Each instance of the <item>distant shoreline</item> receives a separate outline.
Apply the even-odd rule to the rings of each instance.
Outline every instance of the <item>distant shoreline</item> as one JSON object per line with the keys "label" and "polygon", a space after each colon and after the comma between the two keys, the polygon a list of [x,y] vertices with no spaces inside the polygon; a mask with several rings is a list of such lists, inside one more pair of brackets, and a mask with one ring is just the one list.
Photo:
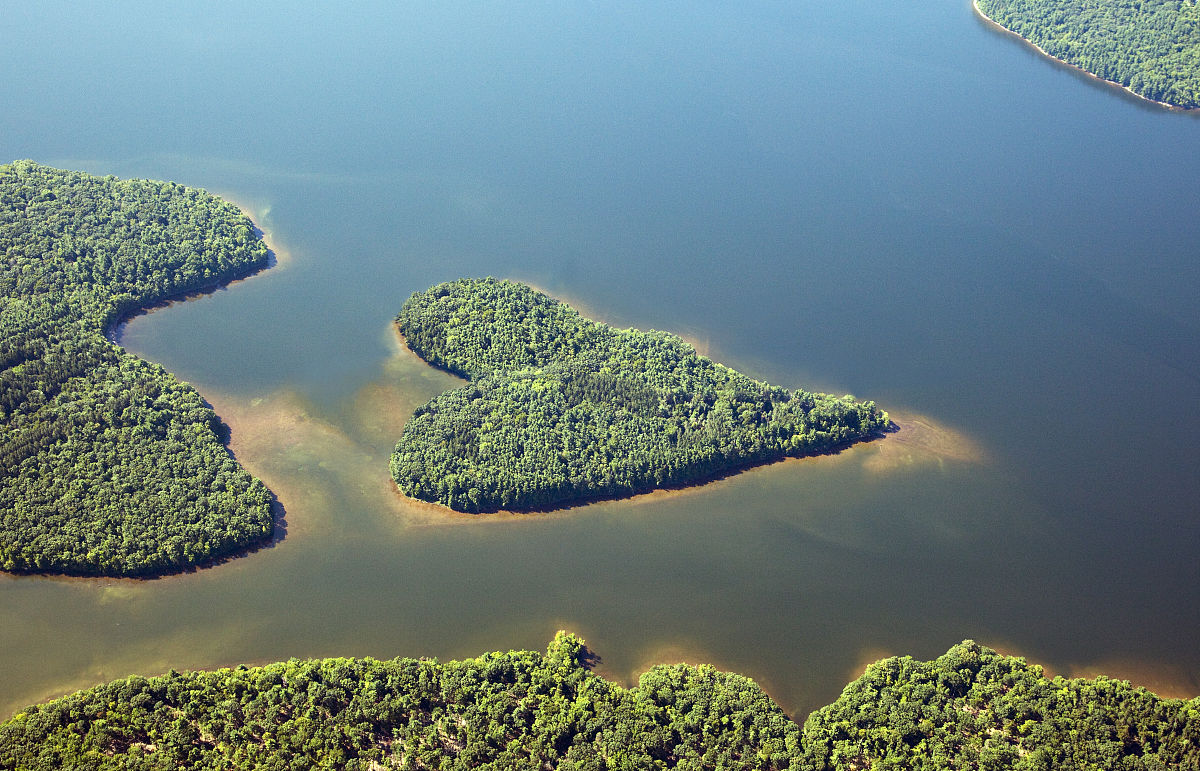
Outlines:
{"label": "distant shoreline", "polygon": [[1104,78],[1080,66],[1049,53],[1035,42],[1012,30],[988,16],[979,6],[979,0],[972,0],[972,7],[979,18],[987,24],[999,31],[1016,38],[1034,49],[1046,58],[1079,72],[1096,81],[1116,88],[1141,100],[1174,112],[1191,112],[1200,108],[1191,108],[1160,101],[1138,93],[1121,83]]}

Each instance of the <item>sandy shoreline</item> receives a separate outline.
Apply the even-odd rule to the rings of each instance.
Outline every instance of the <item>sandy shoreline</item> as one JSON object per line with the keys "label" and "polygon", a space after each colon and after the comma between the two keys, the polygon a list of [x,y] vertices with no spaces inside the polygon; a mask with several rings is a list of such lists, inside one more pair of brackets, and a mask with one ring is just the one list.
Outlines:
{"label": "sandy shoreline", "polygon": [[925,464],[958,463],[968,465],[988,463],[988,455],[979,443],[967,436],[926,416],[892,410],[890,414],[898,429],[879,436],[845,445],[826,453],[800,456],[789,456],[739,466],[691,484],[646,489],[615,497],[595,497],[566,502],[553,508],[539,509],[505,509],[476,513],[459,512],[439,503],[428,502],[406,496],[393,485],[392,491],[397,501],[443,519],[428,524],[457,524],[488,521],[509,522],[531,517],[564,516],[583,508],[616,503],[635,506],[647,505],[682,496],[705,494],[714,486],[749,473],[787,470],[804,463],[829,462],[837,458],[860,462],[865,471],[874,474],[894,472]]}
{"label": "sandy shoreline", "polygon": [[253,207],[235,194],[225,193],[210,193],[232,205],[251,221],[254,226],[256,232],[261,238],[275,260],[275,265],[286,265],[290,260],[291,255],[287,249],[279,247],[274,229],[269,224],[271,207],[269,204],[257,208]]}
{"label": "sandy shoreline", "polygon": [[1191,112],[1200,108],[1190,108],[1159,101],[1138,93],[1118,82],[1106,79],[1075,64],[1050,54],[1036,43],[996,21],[986,14],[979,6],[979,0],[972,0],[972,7],[979,18],[984,22],[996,30],[1016,38],[1032,48],[1045,57],[1086,76],[1100,83],[1114,87],[1145,102],[1176,112]]}
{"label": "sandy shoreline", "polygon": [[[925,416],[905,413],[893,413],[894,430],[853,441],[811,455],[778,457],[746,461],[690,482],[659,486],[653,484],[618,495],[594,494],[550,505],[508,509],[502,508],[475,513],[456,511],[443,504],[408,497],[393,485],[393,496],[397,505],[404,504],[419,509],[436,520],[430,524],[447,524],[481,520],[510,521],[534,515],[558,515],[581,508],[620,501],[632,505],[650,504],[668,498],[698,493],[721,481],[754,470],[791,463],[810,462],[820,457],[839,456],[858,450],[865,470],[875,473],[886,472],[926,462],[947,462],[977,463],[985,461],[985,454],[980,446],[968,437]],[[547,296],[576,310],[581,316],[597,323],[608,324],[599,313],[587,310],[587,305],[524,280],[514,279]],[[399,354],[413,357],[427,366],[457,377],[461,375],[425,361],[411,349],[397,323],[392,323],[393,341]],[[436,523],[438,513],[443,519]]]}

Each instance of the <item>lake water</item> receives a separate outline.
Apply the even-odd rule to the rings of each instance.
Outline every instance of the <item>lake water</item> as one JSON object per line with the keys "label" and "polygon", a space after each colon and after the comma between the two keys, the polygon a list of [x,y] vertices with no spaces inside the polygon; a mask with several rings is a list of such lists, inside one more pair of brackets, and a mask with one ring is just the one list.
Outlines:
{"label": "lake water", "polygon": [[[602,672],[626,682],[652,662],[705,661],[755,677],[795,717],[832,700],[866,662],[893,653],[928,658],[969,637],[1069,674],[1108,673],[1176,695],[1200,695],[1200,259],[1200,116],[1156,109],[1045,60],[979,21],[966,0],[907,3],[538,1],[491,4],[450,2],[365,3],[354,13],[284,4],[207,3],[185,11],[151,2],[89,9],[61,2],[9,10],[0,99],[0,155],[106,174],[170,179],[230,196],[252,211],[280,255],[277,267],[209,296],[134,319],[123,331],[123,344],[195,384],[231,426],[236,456],[275,490],[286,510],[287,536],[273,547],[207,570],[149,582],[0,576],[0,712],[125,675],[331,655],[466,657],[494,649],[542,648],[559,627],[580,632],[603,659]],[[912,430],[835,456],[772,465],[693,490],[525,517],[466,518],[400,498],[387,475],[386,457],[411,409],[456,382],[400,349],[389,323],[408,295],[441,280],[485,274],[527,280],[614,324],[681,332],[719,361],[771,382],[873,398]]]}

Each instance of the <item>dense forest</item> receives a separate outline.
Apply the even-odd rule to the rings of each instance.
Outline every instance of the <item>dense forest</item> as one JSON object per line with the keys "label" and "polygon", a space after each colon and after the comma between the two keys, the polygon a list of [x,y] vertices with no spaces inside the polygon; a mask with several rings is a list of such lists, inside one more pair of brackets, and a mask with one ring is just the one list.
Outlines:
{"label": "dense forest", "polygon": [[1049,54],[1109,81],[1113,81],[1146,98],[1185,108],[1200,108],[1200,8],[1194,0],[978,0],[979,9],[995,22],[1035,44]]}
{"label": "dense forest", "polygon": [[888,416],[872,403],[770,386],[702,357],[680,338],[663,332],[616,329],[581,317],[577,311],[523,284],[489,278],[445,283],[411,296],[396,319],[410,348],[430,363],[470,379],[469,385],[441,394],[417,410],[404,429],[391,460],[391,474],[404,494],[469,512],[550,507],[577,500],[620,496],[657,487],[695,483],[745,465],[821,452],[874,435],[888,427]]}
{"label": "dense forest", "polygon": [[197,392],[159,367],[132,356],[106,338],[106,331],[125,316],[169,297],[203,289],[266,266],[270,254],[251,223],[237,208],[204,192],[171,183],[96,177],[21,161],[0,167],[0,450],[0,568],[5,570],[133,576],[175,570],[243,549],[270,536],[273,527],[270,492],[236,463],[223,442],[225,428]]}
{"label": "dense forest", "polygon": [[833,704],[812,714],[805,724],[803,740],[807,769],[869,768],[976,769],[983,771],[1047,771],[1066,769],[1143,770],[1200,768],[1200,697],[1187,701],[1160,698],[1146,690],[1101,676],[1094,680],[1045,677],[1041,668],[967,640],[930,663],[906,657],[887,658],[872,665]]}
{"label": "dense forest", "polygon": [[576,636],[559,632],[544,655],[531,652],[493,653],[465,661],[343,659],[297,660],[260,667],[130,678],[83,691],[22,712],[0,726],[0,768],[29,770],[69,768],[156,769],[538,769],[803,769],[807,771],[882,769],[960,769],[1042,771],[1054,769],[1159,770],[1200,768],[1200,701],[1166,700],[1117,680],[1046,679],[1039,668],[966,641],[931,663],[895,657],[872,664],[833,704],[812,714],[801,730],[752,680],[705,666],[654,666],[631,689],[609,682],[590,670],[596,659]]}

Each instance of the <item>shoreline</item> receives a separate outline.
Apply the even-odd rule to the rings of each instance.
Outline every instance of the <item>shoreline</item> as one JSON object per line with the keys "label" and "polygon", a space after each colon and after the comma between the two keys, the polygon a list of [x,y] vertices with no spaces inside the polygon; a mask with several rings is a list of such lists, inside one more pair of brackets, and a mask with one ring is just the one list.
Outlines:
{"label": "shoreline", "polygon": [[619,331],[634,329],[641,331],[656,331],[665,332],[679,338],[692,347],[697,354],[723,366],[727,366],[710,356],[711,340],[707,339],[703,341],[692,335],[665,330],[658,330],[652,327],[644,329],[631,325],[627,327],[622,327],[614,323],[603,314],[590,307],[586,302],[579,301],[574,295],[559,293],[554,293],[535,283],[519,278],[511,278],[510,280],[522,283],[554,300],[567,305],[578,312],[580,316],[597,323],[603,324]]}
{"label": "shoreline", "polygon": [[486,508],[474,512],[457,510],[439,502],[415,498],[405,493],[396,485],[397,492],[406,499],[428,505],[454,514],[468,517],[506,515],[555,514],[594,504],[621,501],[636,501],[653,496],[677,495],[692,490],[698,490],[712,484],[753,470],[791,461],[798,461],[820,457],[838,455],[856,446],[882,440],[900,429],[890,428],[814,452],[801,455],[785,455],[760,459],[751,459],[684,482],[649,485],[613,494],[602,492],[565,498],[554,503],[511,508]]}
{"label": "shoreline", "polygon": [[[111,297],[95,325],[87,324],[82,334],[89,336],[98,333],[104,341],[119,350],[120,354],[159,368],[177,383],[192,390],[203,405],[211,410],[212,406],[196,387],[147,358],[128,350],[121,342],[127,324],[134,318],[174,304],[208,295],[274,267],[279,263],[279,255],[246,207],[226,198],[208,193],[201,188],[191,188],[211,197],[222,206],[229,217],[236,211],[262,245],[263,251],[247,258],[208,278],[157,296],[149,292],[142,298],[128,296],[124,302]],[[26,566],[0,571],[0,577],[16,580],[37,579],[73,583],[89,582],[109,585],[115,582],[148,581],[197,572],[272,547],[283,540],[287,533],[286,511],[275,492],[267,486],[269,531],[244,539],[234,539],[199,559],[175,559],[117,572],[74,564],[54,564],[42,567]],[[214,427],[215,439],[246,476],[263,483],[239,462],[232,448],[228,424],[217,414],[218,427]]]}
{"label": "shoreline", "polygon": [[[89,579],[100,581],[150,581],[191,573],[218,566],[267,548],[272,548],[287,536],[286,510],[274,491],[268,486],[272,524],[271,531],[263,537],[243,544],[232,550],[211,556],[203,561],[189,564],[167,565],[141,573],[127,574],[111,574],[65,571],[48,573],[40,571],[4,571],[15,576],[33,576],[74,580]],[[266,248],[266,258],[260,263],[247,265],[203,284],[164,296],[115,315],[113,320],[105,324],[102,330],[103,337],[129,355],[143,358],[128,351],[120,340],[127,324],[134,318],[183,302],[209,295],[275,267],[279,261],[278,254],[267,239],[267,235],[250,214],[245,207],[226,198],[217,196],[223,201],[236,208],[250,223],[253,231]],[[217,413],[217,418],[228,432],[221,443],[232,458],[246,473],[250,473],[234,454],[231,445],[229,424]],[[205,405],[212,406],[195,385],[184,383],[194,389]],[[251,474],[253,478],[262,481],[259,477]],[[171,373],[179,382],[183,380]]]}
{"label": "shoreline", "polygon": [[269,269],[276,264],[273,258],[274,253],[268,248],[268,259],[263,265],[253,265],[229,275],[219,277],[207,283],[156,299],[145,305],[140,305],[127,312],[119,314],[115,320],[105,325],[103,335],[106,340],[124,348],[120,340],[125,327],[132,319],[170,306],[174,304],[196,299],[212,294]]}
{"label": "shoreline", "polygon": [[184,302],[209,295],[275,267],[280,263],[279,254],[268,239],[268,233],[264,231],[244,207],[220,196],[221,200],[235,207],[251,224],[254,233],[263,243],[267,250],[266,259],[260,264],[251,264],[227,274],[215,277],[211,280],[200,285],[169,294],[135,307],[128,311],[117,313],[113,320],[106,323],[102,330],[103,337],[110,342],[122,347],[121,338],[124,328],[132,319],[172,305],[178,302]]}
{"label": "shoreline", "polygon": [[1082,74],[1099,83],[1114,87],[1142,101],[1173,112],[1188,113],[1198,111],[1200,107],[1186,107],[1156,100],[1136,92],[1121,83],[1107,79],[1080,66],[1049,53],[1035,42],[1012,30],[987,15],[979,6],[979,0],[972,0],[972,7],[979,19],[996,30],[1016,38],[1046,58]]}
{"label": "shoreline", "polygon": [[[796,455],[785,453],[756,458],[747,458],[688,480],[662,484],[652,483],[632,489],[613,492],[598,490],[585,491],[550,503],[509,508],[499,507],[484,508],[474,512],[457,510],[443,503],[416,498],[404,492],[394,478],[389,474],[394,489],[402,498],[459,515],[474,517],[480,515],[519,515],[557,513],[600,502],[629,500],[656,494],[676,494],[682,491],[694,489],[758,468],[788,461],[840,454],[852,447],[877,441],[900,431],[901,427],[891,420],[888,426],[880,430],[814,451]],[[398,344],[410,354],[415,356],[427,366],[462,379],[467,383],[473,382],[468,375],[429,361],[409,346],[397,320],[392,325]],[[532,285],[526,285],[559,302],[564,302]]]}
{"label": "shoreline", "polygon": [[[954,430],[915,413],[889,411],[892,416],[892,429],[840,445],[820,454],[790,455],[758,462],[750,462],[691,483],[645,488],[621,495],[570,499],[554,506],[484,510],[477,512],[458,511],[440,503],[411,497],[402,492],[390,475],[386,477],[389,488],[397,503],[410,507],[415,506],[431,517],[437,517],[440,521],[425,523],[429,526],[457,525],[468,523],[509,523],[532,518],[568,516],[580,509],[614,503],[641,506],[672,498],[703,493],[711,486],[757,470],[781,469],[790,465],[811,462],[822,457],[848,457],[847,453],[875,453],[863,456],[863,469],[876,474],[911,465],[914,454],[937,463],[948,461],[969,464],[988,463],[986,452],[973,441]],[[873,461],[881,453],[889,455],[905,453],[898,463],[879,466]]]}

